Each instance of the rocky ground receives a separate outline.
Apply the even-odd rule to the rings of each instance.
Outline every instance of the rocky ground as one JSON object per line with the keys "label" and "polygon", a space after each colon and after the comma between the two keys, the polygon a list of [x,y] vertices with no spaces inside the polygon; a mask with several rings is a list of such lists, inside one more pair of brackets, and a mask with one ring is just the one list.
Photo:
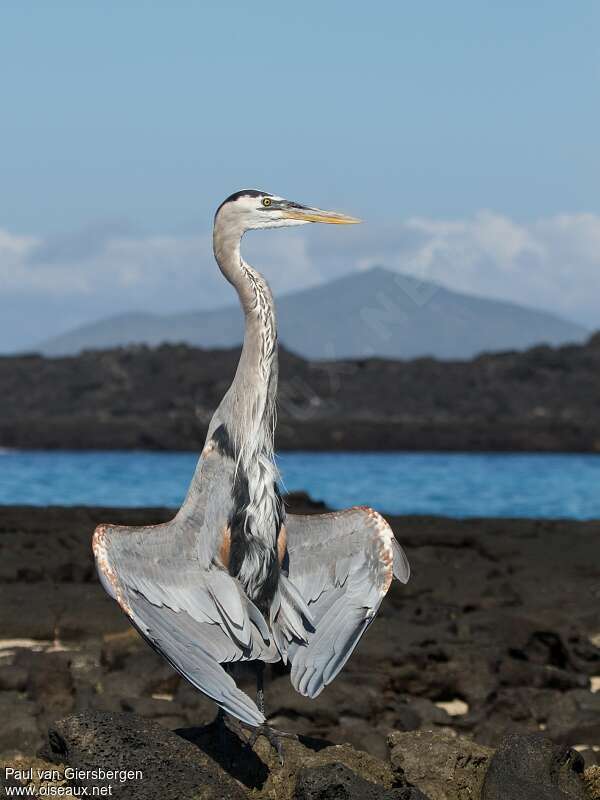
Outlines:
{"label": "rocky ground", "polygon": [[[281,349],[277,441],[278,449],[341,450],[600,451],[600,334],[595,334],[586,344],[558,347],[539,346],[524,352],[483,354],[469,361],[442,361],[431,358],[400,361],[371,358],[344,361],[310,362]],[[0,447],[81,449],[161,449],[198,451],[202,446],[210,419],[234,375],[240,349],[206,350],[180,345],[165,345],[157,348],[135,347],[84,353],[76,357],[46,358],[36,355],[0,356]]]}
{"label": "rocky ground", "polygon": [[[0,748],[5,764],[29,764],[36,753],[44,763],[105,768],[107,758],[128,768],[152,769],[152,789],[129,782],[115,787],[119,797],[229,797],[362,798],[462,800],[466,798],[536,800],[600,797],[600,634],[600,522],[484,519],[464,521],[419,517],[390,518],[394,531],[409,555],[414,574],[407,587],[393,586],[378,616],[340,676],[316,701],[295,694],[282,667],[272,667],[266,697],[272,725],[311,738],[286,744],[286,766],[280,771],[265,742],[258,742],[254,756],[233,739],[221,752],[213,729],[204,727],[214,719],[215,707],[176,675],[130,628],[125,618],[97,584],[90,551],[90,532],[101,521],[141,524],[168,519],[169,509],[1,508],[0,512]],[[307,498],[295,497],[291,504],[294,509],[307,508]],[[238,677],[251,691],[252,675]],[[198,780],[208,789],[198,794]]]}

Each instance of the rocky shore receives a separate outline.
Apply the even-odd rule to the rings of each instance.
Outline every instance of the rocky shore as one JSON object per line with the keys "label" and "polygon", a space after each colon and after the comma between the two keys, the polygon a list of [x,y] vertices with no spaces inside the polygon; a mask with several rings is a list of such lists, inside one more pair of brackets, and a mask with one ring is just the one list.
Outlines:
{"label": "rocky shore", "polygon": [[[216,708],[182,680],[137,635],[97,583],[90,552],[91,530],[101,521],[141,524],[168,519],[169,509],[28,508],[0,507],[0,747],[3,768],[39,764],[59,770],[54,783],[75,786],[92,778],[65,779],[65,769],[142,769],[147,779],[114,784],[114,796],[137,798],[249,797],[260,798],[382,798],[400,800],[497,800],[562,800],[600,797],[600,575],[598,522],[481,519],[461,521],[440,518],[402,517],[389,519],[411,560],[414,575],[407,587],[393,586],[378,616],[339,678],[313,702],[293,692],[284,668],[275,665],[268,676],[267,706],[273,726],[301,735],[299,742],[285,742],[286,764],[280,769],[266,742],[260,740],[251,753],[232,732],[225,743],[211,727]],[[304,496],[290,498],[291,508],[319,510]],[[252,676],[241,671],[239,682],[251,691]]]}
{"label": "rocky shore", "polygon": [[[442,361],[430,358],[402,361],[368,358],[359,360],[311,362],[281,350],[277,442],[278,449],[315,450],[577,451],[600,452],[600,334],[595,334],[586,344],[557,347],[539,346],[524,352],[485,354],[468,361]],[[180,345],[166,345],[153,349],[144,346],[87,352],[75,357],[45,358],[39,355],[0,357],[0,447],[54,449],[114,449],[201,450],[210,418],[234,376],[240,350],[206,350]]]}

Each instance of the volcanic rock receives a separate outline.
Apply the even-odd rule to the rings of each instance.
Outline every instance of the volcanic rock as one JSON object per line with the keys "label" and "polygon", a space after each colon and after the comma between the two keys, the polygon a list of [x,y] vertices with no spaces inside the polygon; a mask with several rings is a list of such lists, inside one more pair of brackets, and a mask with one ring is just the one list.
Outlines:
{"label": "volcanic rock", "polygon": [[[600,335],[596,334],[586,344],[557,347],[538,346],[523,352],[486,353],[467,361],[440,361],[429,357],[405,361],[370,357],[339,361],[308,361],[281,348],[277,443],[280,449],[333,450],[583,451],[594,452],[600,448],[600,420],[597,399],[600,394]],[[0,357],[0,446],[26,448],[201,450],[209,420],[228,387],[238,363],[240,349],[204,350],[178,344],[156,347],[125,347],[57,359],[31,355]]]}
{"label": "volcanic rock", "polygon": [[[598,762],[600,692],[594,692],[600,673],[598,522],[481,519],[457,520],[414,516],[389,519],[411,560],[414,575],[406,587],[393,584],[378,614],[340,675],[315,701],[301,696],[292,688],[286,666],[270,665],[266,672],[266,702],[269,721],[276,728],[337,743],[348,742],[383,761],[387,758],[386,740],[391,731],[452,730],[485,746],[496,747],[508,733],[540,733],[559,744],[579,747],[588,767]],[[125,616],[97,582],[90,546],[91,531],[103,520],[126,525],[152,524],[171,518],[170,509],[34,508],[0,508],[0,564],[11,563],[4,579],[0,569],[0,710],[5,724],[0,734],[0,751],[18,749],[31,756],[56,719],[88,710],[139,713],[166,728],[196,728],[214,719],[216,706],[177,674],[130,626]],[[255,692],[255,673],[236,668],[236,682],[251,695]],[[288,501],[292,513],[322,510],[298,495]],[[358,774],[355,757],[346,765]]]}
{"label": "volcanic rock", "polygon": [[[244,734],[234,728],[222,729],[214,725],[171,732],[156,723],[133,714],[88,712],[60,720],[51,728],[43,756],[79,771],[74,785],[91,787],[112,784],[114,797],[149,800],[153,798],[191,800],[198,797],[242,799],[249,790],[256,799],[290,800],[295,794],[300,770],[308,770],[304,786],[322,786],[323,782],[310,781],[310,771],[326,769],[332,765],[341,768],[351,787],[372,786],[376,800],[397,800],[394,795],[386,795],[384,791],[392,788],[393,778],[390,765],[347,745],[335,745],[319,740],[284,740],[285,763],[282,768],[272,746],[261,737],[252,751],[246,744]],[[97,769],[140,770],[143,776],[122,782],[106,780],[85,773]],[[347,797],[363,798],[359,793]]]}
{"label": "volcanic rock", "polygon": [[[152,721],[130,714],[117,714],[88,712],[58,721],[49,732],[49,739],[44,755],[75,770],[77,775],[70,780],[76,787],[86,787],[89,793],[102,791],[102,787],[111,786],[111,796],[136,800],[193,800],[200,795],[207,800],[242,800],[247,796],[234,780],[200,750]],[[102,777],[97,770],[132,771],[135,775],[124,780]]]}
{"label": "volcanic rock", "polygon": [[584,782],[586,790],[586,796],[587,800],[600,800],[600,766],[592,766],[584,772]]}
{"label": "volcanic rock", "polygon": [[429,800],[419,790],[413,787],[386,789],[363,779],[340,762],[317,767],[304,767],[298,774],[295,790],[293,796],[294,800]]}
{"label": "volcanic rock", "polygon": [[34,753],[40,745],[42,741],[41,733],[37,723],[35,703],[21,696],[21,693],[13,692],[0,692],[0,699],[0,753],[19,751],[30,754]]}
{"label": "volcanic rock", "polygon": [[396,781],[416,785],[433,800],[465,800],[478,797],[493,751],[450,732],[418,731],[409,733],[395,732],[389,736],[390,756]]}
{"label": "volcanic rock", "polygon": [[501,743],[490,762],[481,793],[482,800],[585,800],[585,787],[583,781],[584,762],[580,754],[568,747],[556,745],[550,740],[540,735],[526,735],[509,734]]}

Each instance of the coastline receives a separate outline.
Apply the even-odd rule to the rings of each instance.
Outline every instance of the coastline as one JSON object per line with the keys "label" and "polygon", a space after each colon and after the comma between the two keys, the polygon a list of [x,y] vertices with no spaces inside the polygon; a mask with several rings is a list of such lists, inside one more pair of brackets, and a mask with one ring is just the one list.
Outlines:
{"label": "coastline", "polygon": [[[413,576],[407,587],[393,586],[377,618],[340,676],[315,702],[295,694],[280,664],[270,670],[266,697],[277,727],[337,742],[348,742],[382,758],[390,730],[449,729],[482,745],[497,746],[506,731],[541,732],[557,743],[577,746],[589,765],[600,761],[600,635],[597,555],[600,521],[489,519],[456,520],[438,517],[388,517],[411,562]],[[133,711],[173,730],[210,721],[215,707],[181,679],[141,641],[97,583],[90,550],[91,532],[99,522],[142,524],[166,520],[174,513],[168,509],[41,508],[0,506],[0,545],[2,549],[0,625],[0,707],[11,720],[0,734],[0,751],[13,748],[32,755],[43,742],[48,726],[77,710]],[[302,494],[290,498],[291,511],[323,511]],[[357,698],[356,684],[364,688]]]}
{"label": "coastline", "polygon": [[[600,417],[595,399],[600,395],[600,335],[593,335],[586,344],[557,347],[539,346],[523,352],[484,354],[468,361],[443,361],[425,357],[408,361],[373,358],[320,362],[307,361],[281,348],[276,444],[278,450],[387,451],[600,452]],[[87,351],[75,357],[46,358],[39,355],[0,356],[0,446],[27,449],[83,449],[200,450],[213,412],[234,376],[240,349],[208,350],[180,345],[164,345],[154,348],[141,346],[102,351]]]}

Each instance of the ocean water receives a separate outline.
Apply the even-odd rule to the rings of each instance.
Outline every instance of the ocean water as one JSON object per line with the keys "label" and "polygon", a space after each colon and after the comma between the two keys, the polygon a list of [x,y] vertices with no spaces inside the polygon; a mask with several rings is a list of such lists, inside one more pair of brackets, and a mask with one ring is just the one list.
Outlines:
{"label": "ocean water", "polygon": [[[367,504],[385,512],[397,514],[436,514],[457,517],[484,516],[570,518],[579,519],[600,518],[600,455],[552,454],[422,453],[296,453],[282,453],[278,459],[285,489],[307,491],[333,508]],[[184,497],[197,460],[197,453],[142,452],[0,451],[0,504],[148,506],[178,506]]]}

